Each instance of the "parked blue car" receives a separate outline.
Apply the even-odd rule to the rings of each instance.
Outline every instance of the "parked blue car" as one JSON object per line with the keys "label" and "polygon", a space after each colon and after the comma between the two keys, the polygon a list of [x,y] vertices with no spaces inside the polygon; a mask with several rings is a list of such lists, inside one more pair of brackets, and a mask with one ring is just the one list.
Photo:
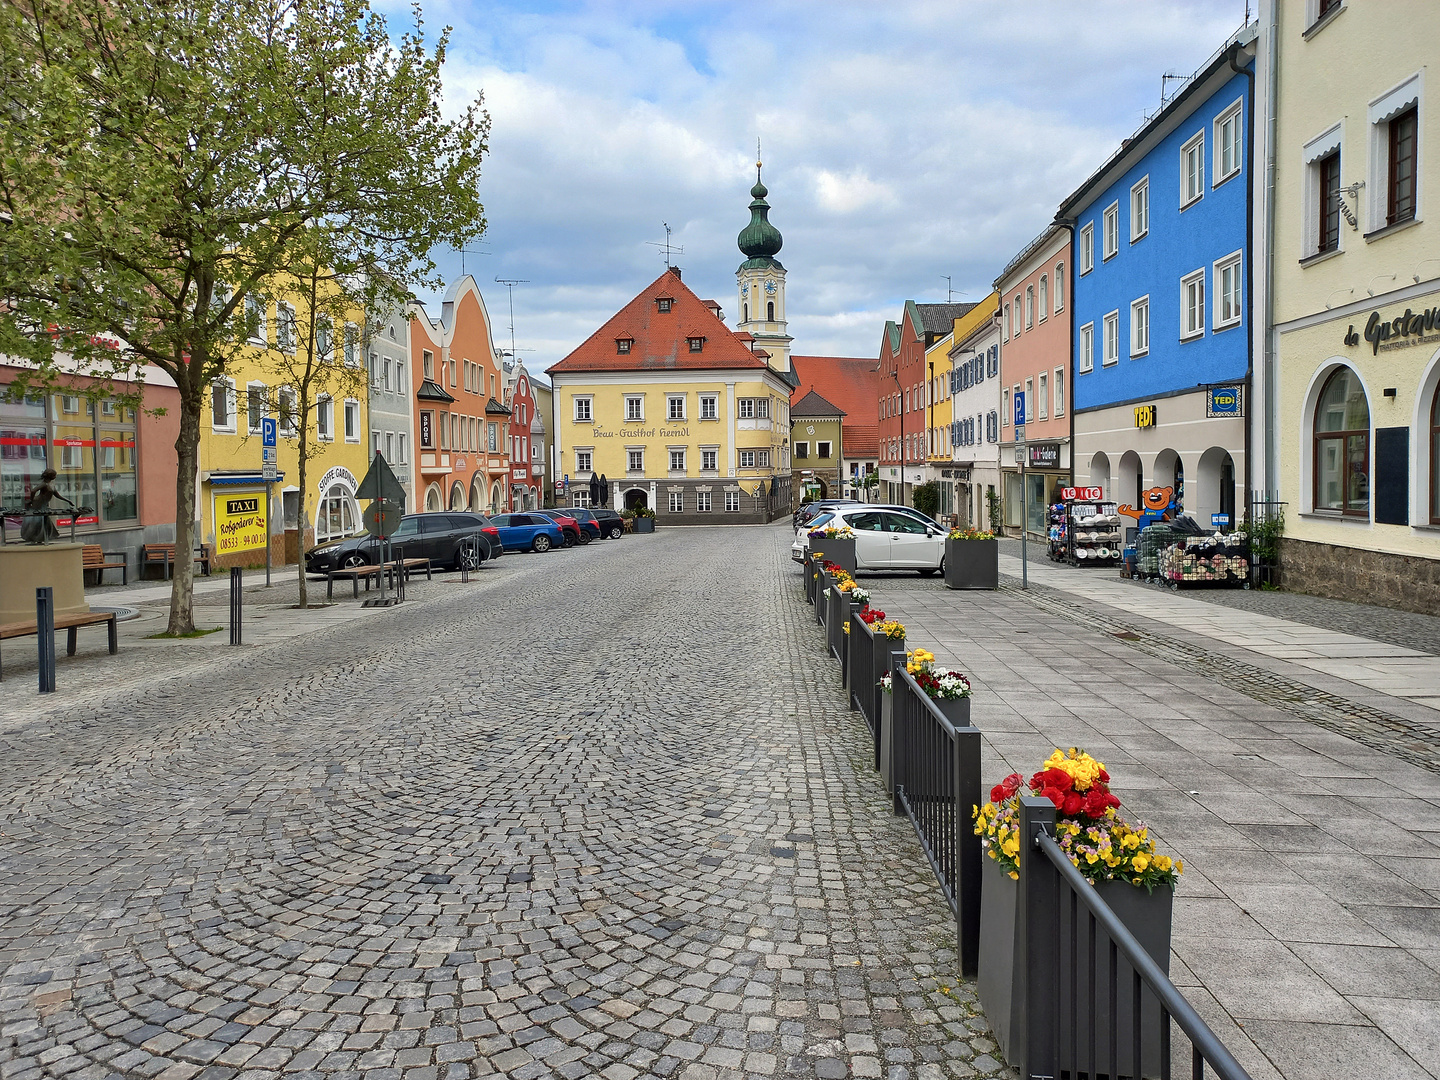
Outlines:
{"label": "parked blue car", "polygon": [[527,551],[543,552],[555,547],[564,547],[564,536],[562,530],[555,522],[538,514],[513,513],[493,516],[490,520],[491,525],[498,529],[503,549],[507,551]]}

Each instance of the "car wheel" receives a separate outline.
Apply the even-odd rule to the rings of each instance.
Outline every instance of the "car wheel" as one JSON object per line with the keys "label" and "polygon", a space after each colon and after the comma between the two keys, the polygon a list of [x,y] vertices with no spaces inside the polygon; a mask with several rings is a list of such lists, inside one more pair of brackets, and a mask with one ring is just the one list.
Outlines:
{"label": "car wheel", "polygon": [[342,558],[340,565],[344,568],[348,569],[352,569],[368,565],[368,560],[364,555],[358,552],[352,552]]}
{"label": "car wheel", "polygon": [[586,546],[592,541],[588,531],[582,531],[580,534],[579,541],[581,546]]}
{"label": "car wheel", "polygon": [[623,534],[623,527],[619,525],[615,525],[610,528],[609,537],[611,539],[620,539]]}
{"label": "car wheel", "polygon": [[938,572],[937,568],[923,568],[919,570],[919,574],[923,577],[929,577],[934,575]]}
{"label": "car wheel", "polygon": [[552,545],[550,538],[543,534],[536,536],[532,544],[532,550],[538,553],[549,551]]}
{"label": "car wheel", "polygon": [[457,549],[454,562],[457,569],[468,571],[478,570],[483,561],[483,553],[471,544],[462,544]]}

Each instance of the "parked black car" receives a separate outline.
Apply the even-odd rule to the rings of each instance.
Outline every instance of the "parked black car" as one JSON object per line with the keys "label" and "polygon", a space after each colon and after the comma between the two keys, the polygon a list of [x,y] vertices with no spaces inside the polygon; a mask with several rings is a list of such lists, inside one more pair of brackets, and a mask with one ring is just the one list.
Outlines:
{"label": "parked black car", "polygon": [[624,535],[624,521],[616,510],[606,508],[591,508],[586,511],[593,517],[599,530],[601,536],[611,539],[618,539]]}
{"label": "parked black car", "polygon": [[528,513],[547,518],[560,528],[565,538],[564,546],[568,548],[578,545],[588,545],[591,539],[590,533],[586,532],[580,522],[572,516],[567,508],[560,510],[532,510]]}
{"label": "parked black car", "polygon": [[565,507],[541,512],[563,525],[559,518],[566,517],[575,521],[577,527],[582,534],[581,543],[588,544],[591,540],[601,538],[602,534],[598,523],[586,508]]}
{"label": "parked black car", "polygon": [[828,498],[802,503],[792,516],[792,527],[797,529],[827,508],[844,505],[858,505],[856,500],[848,498]]}
{"label": "parked black car", "polygon": [[[477,568],[482,562],[500,556],[502,549],[498,531],[483,514],[465,512],[405,514],[390,542],[393,557],[412,558],[428,558],[437,566]],[[325,574],[332,570],[379,563],[381,559],[380,540],[365,533],[320,544],[305,553],[306,573]]]}

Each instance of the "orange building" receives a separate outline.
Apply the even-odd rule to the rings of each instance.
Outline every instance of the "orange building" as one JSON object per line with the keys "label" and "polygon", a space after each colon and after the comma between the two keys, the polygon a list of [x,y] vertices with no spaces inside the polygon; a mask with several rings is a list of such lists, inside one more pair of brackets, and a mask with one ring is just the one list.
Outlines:
{"label": "orange building", "polygon": [[416,503],[422,511],[463,510],[498,513],[508,508],[509,436],[510,410],[501,402],[504,392],[501,358],[494,349],[491,322],[476,282],[468,275],[453,283],[446,295],[438,319],[431,318],[420,303],[410,305],[410,359],[418,456]]}

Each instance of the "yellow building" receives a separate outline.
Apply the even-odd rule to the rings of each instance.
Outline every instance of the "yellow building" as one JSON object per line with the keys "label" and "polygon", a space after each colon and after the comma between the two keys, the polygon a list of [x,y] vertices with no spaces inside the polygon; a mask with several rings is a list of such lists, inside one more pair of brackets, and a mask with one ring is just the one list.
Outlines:
{"label": "yellow building", "polygon": [[725,524],[767,522],[790,510],[790,383],[749,335],[726,328],[718,303],[702,300],[683,283],[678,267],[669,269],[647,287],[576,350],[548,370],[554,392],[554,442],[560,476],[568,480],[567,504],[589,506],[591,476],[604,476],[607,486],[606,505],[619,508],[651,507],[662,524]]}
{"label": "yellow building", "polygon": [[[199,447],[200,482],[197,504],[201,540],[211,546],[217,565],[263,565],[267,534],[276,564],[294,561],[316,541],[354,533],[363,528],[355,491],[369,464],[366,367],[364,361],[365,318],[359,308],[313,315],[300,290],[288,283],[246,303],[246,320],[251,332],[211,388],[208,415],[203,418]],[[276,426],[275,471],[268,516],[262,443],[266,418]],[[299,487],[299,436],[302,399],[308,395],[308,458],[304,492]]]}
{"label": "yellow building", "polygon": [[977,331],[992,324],[999,296],[994,293],[978,304],[949,305],[960,312],[952,317],[949,332],[936,337],[925,350],[928,403],[926,411],[927,431],[927,460],[926,479],[940,482],[940,515],[957,514],[967,524],[979,519],[970,495],[971,471],[976,456],[972,447],[985,444],[985,426],[971,423],[970,410],[975,403],[967,398],[963,419],[956,411],[956,396],[983,381],[987,359],[978,358],[972,340]]}

